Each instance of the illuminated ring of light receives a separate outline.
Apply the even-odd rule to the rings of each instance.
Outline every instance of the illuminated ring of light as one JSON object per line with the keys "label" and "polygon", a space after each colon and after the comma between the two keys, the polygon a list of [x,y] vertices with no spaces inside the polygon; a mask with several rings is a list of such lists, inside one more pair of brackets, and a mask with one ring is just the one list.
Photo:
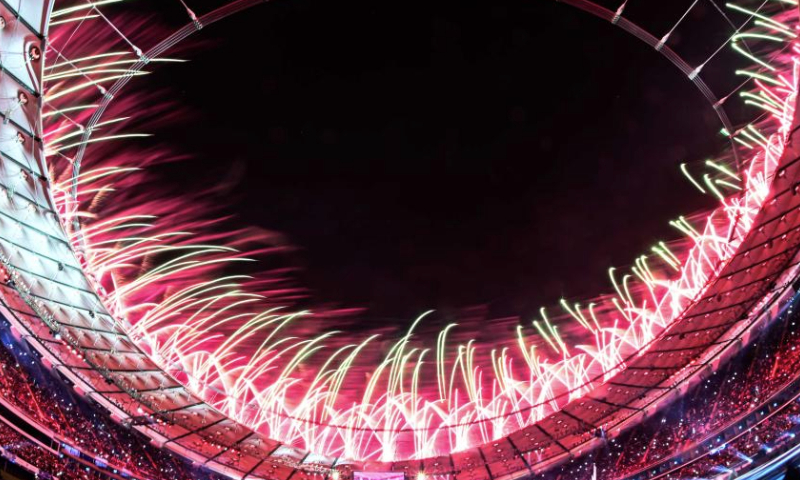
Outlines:
{"label": "illuminated ring of light", "polygon": [[[122,81],[118,81],[119,87],[121,89],[130,77],[128,77]],[[240,5],[247,3],[249,3],[253,5],[259,3],[264,3],[262,2],[252,2],[254,1],[249,2],[243,1],[238,2],[235,2]],[[712,103],[712,104],[719,115],[721,111],[721,107],[720,107],[717,105]],[[490,418],[483,418],[479,421],[481,422],[485,422],[491,420]],[[721,116],[721,120],[723,121],[724,124],[726,117]],[[507,416],[512,415],[515,413],[513,412],[511,413],[502,416]],[[90,134],[91,130],[91,128],[87,130],[87,134]],[[588,4],[588,2],[575,2],[577,3]],[[107,97],[108,102],[110,102],[111,98],[111,96]],[[453,427],[457,425],[455,425],[447,425],[447,427]],[[700,87],[696,80],[695,82],[699,89]],[[676,64],[674,59],[673,62],[674,63],[680,68],[680,67],[677,63]],[[78,166],[80,162],[76,162],[76,166]],[[192,32],[190,32],[185,35],[187,36]],[[374,429],[372,430],[379,431],[378,429]],[[85,143],[82,147],[83,148],[85,147]],[[114,92],[116,93],[119,89],[118,89]],[[138,68],[140,68],[144,66],[143,64],[142,66]],[[166,48],[170,48],[166,46],[165,51],[166,49]],[[99,120],[99,116],[98,114],[98,118]],[[653,38],[655,37],[650,36]],[[709,97],[707,96],[706,96],[707,98]],[[242,7],[245,8],[247,7]],[[169,37],[172,38],[174,37]],[[701,90],[702,92],[702,87]],[[347,427],[342,427],[345,428]],[[233,13],[232,11],[231,13]],[[154,56],[153,58],[155,58]],[[735,149],[734,150],[735,152]]]}
{"label": "illuminated ring of light", "polygon": [[[147,51],[139,62],[130,67],[126,76],[118,80],[109,88],[100,105],[92,116],[84,133],[83,141],[75,158],[73,174],[73,195],[77,194],[77,179],[89,140],[93,132],[93,128],[100,120],[111,103],[137,72],[145,68],[151,60],[159,58],[172,48],[203,28],[251,7],[269,2],[271,0],[237,0],[199,18],[200,28],[194,23],[189,23]],[[587,0],[554,0],[558,3],[566,4],[614,24],[656,50],[687,76],[713,108],[723,126],[727,131],[732,132],[733,128],[723,106],[701,77],[688,63],[667,45],[660,44],[659,40],[653,35],[621,16],[617,17],[614,12]],[[276,414],[280,416],[309,424],[343,429],[381,432],[389,429],[363,427],[359,428],[318,422],[281,413]],[[464,423],[450,424],[442,428],[456,428],[460,426],[474,425],[528,411],[542,405],[536,404],[495,417],[486,417],[479,420]],[[586,387],[603,377],[605,372],[575,388],[561,393],[555,399]],[[407,428],[390,431],[403,432],[422,431],[426,428]],[[613,370],[623,365],[636,354],[633,354],[620,362]],[[732,153],[737,154],[736,148],[732,148]],[[428,427],[429,430],[440,427]]]}
{"label": "illuminated ring of light", "polygon": [[[658,51],[690,79],[709,102],[725,128],[732,132],[732,127],[723,107],[696,71],[668,46],[659,43],[657,38],[626,19],[604,8],[586,0],[555,0],[567,4],[617,25],[624,30]],[[150,60],[158,58],[170,49],[200,29],[191,22],[149,50],[139,62],[130,68],[127,76],[116,81],[110,89],[92,118],[84,134],[84,140],[88,140],[93,132],[93,126],[97,124],[115,96],[128,82],[136,72],[144,68]],[[229,16],[262,3],[266,3],[270,0],[238,0],[205,15],[199,19],[203,27],[210,25]],[[444,427],[429,427],[429,429],[438,428],[453,428],[487,422],[497,418],[503,418],[538,407],[540,405],[530,405],[522,409],[495,417],[485,417],[475,421],[448,425]],[[312,421],[279,413],[281,416],[306,423],[337,428],[355,430],[386,431],[380,428],[355,428],[342,425],[334,425]],[[76,158],[74,176],[79,174],[82,159],[88,144],[84,141]],[[601,378],[602,373],[585,384],[561,393],[557,397],[570,394],[574,391],[579,390]],[[425,429],[415,428],[391,430],[401,432],[420,431]],[[619,367],[628,361],[633,355],[620,362]],[[76,184],[73,191],[77,191]]]}

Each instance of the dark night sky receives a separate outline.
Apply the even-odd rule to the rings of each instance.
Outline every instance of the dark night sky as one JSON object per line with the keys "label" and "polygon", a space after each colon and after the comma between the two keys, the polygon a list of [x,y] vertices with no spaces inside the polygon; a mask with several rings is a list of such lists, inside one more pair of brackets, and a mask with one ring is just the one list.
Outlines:
{"label": "dark night sky", "polygon": [[[229,193],[237,221],[282,232],[297,249],[286,261],[299,267],[298,283],[311,289],[311,303],[369,307],[371,318],[408,318],[431,307],[446,311],[486,304],[493,315],[517,314],[524,317],[564,296],[581,298],[609,290],[606,271],[610,265],[624,266],[656,240],[676,237],[666,221],[710,206],[679,173],[679,162],[703,159],[723,148],[717,119],[699,92],[667,61],[627,34],[570,7],[543,0],[369,2],[361,0],[279,0],[202,31],[201,44],[181,54],[191,63],[157,69],[146,85],[165,88],[190,111],[184,122],[152,131],[194,159],[161,172],[187,189],[223,178],[238,181]],[[692,26],[714,11],[699,8],[676,39],[695,62],[717,45],[725,33],[693,31]],[[669,12],[632,11],[662,34],[684,6]],[[177,1],[151,2],[176,25],[184,19]],[[200,14],[213,2],[187,1]],[[732,66],[719,65],[728,77]]]}

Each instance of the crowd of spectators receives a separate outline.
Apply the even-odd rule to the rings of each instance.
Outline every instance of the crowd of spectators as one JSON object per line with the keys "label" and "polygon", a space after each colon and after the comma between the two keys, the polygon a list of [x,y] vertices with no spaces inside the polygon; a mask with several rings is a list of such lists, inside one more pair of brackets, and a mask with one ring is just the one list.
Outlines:
{"label": "crowd of spectators", "polygon": [[753,463],[760,455],[767,454],[787,443],[793,442],[800,429],[797,423],[797,416],[800,412],[800,405],[796,402],[791,404],[766,420],[751,428],[731,442],[723,444],[706,455],[671,474],[670,478],[706,478],[719,473],[730,473]]}
{"label": "crowd of spectators", "polygon": [[[75,447],[103,463],[107,464],[111,472],[126,470],[144,479],[190,480],[216,478],[211,473],[199,470],[181,458],[151,445],[145,437],[114,422],[101,409],[89,406],[62,383],[43,370],[38,361],[22,347],[9,342],[3,342],[0,346],[0,397],[21,411],[30,419],[61,437],[67,445]],[[13,448],[2,443],[0,447],[13,452],[23,459],[42,458],[36,462],[28,462],[57,478],[75,479],[92,478],[84,467],[77,468],[77,476],[63,476],[76,469],[69,467],[76,462],[65,460],[68,456],[54,457],[49,464],[47,459],[53,455],[44,455],[34,449],[40,448],[30,442],[12,443]]]}
{"label": "crowd of spectators", "polygon": [[64,455],[49,450],[30,440],[4,423],[0,422],[0,452],[5,460],[19,465],[26,464],[37,470],[36,477],[42,479],[65,480],[100,480],[104,478],[97,471],[79,462]]}
{"label": "crowd of spectators", "polygon": [[[800,375],[800,311],[792,305],[770,329],[759,336],[732,360],[693,388],[685,395],[665,409],[636,427],[606,442],[604,447],[583,458],[570,461],[555,472],[554,477],[559,480],[592,478],[596,470],[598,478],[621,479],[645,470],[710,438],[742,417],[762,405]],[[670,478],[708,478],[698,472],[710,472],[716,465],[722,472],[734,463],[750,457],[754,450],[767,444],[793,424],[792,420],[797,418],[797,405],[792,405],[753,428],[752,432],[737,439],[736,446],[721,450],[696,462],[679,475],[670,475]]]}

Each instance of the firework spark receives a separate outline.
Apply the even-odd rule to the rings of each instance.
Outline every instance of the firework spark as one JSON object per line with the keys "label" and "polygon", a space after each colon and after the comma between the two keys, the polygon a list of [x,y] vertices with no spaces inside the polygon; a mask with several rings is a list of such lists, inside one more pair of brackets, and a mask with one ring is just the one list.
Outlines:
{"label": "firework spark", "polygon": [[[670,223],[690,244],[681,250],[660,241],[649,253],[636,258],[630,272],[608,271],[614,294],[587,305],[562,301],[560,307],[582,331],[583,344],[573,346],[565,337],[566,323],[554,321],[545,308],[499,347],[487,350],[475,340],[451,341],[462,336],[456,323],[443,328],[432,345],[416,333],[430,312],[420,315],[401,337],[382,350],[378,334],[357,338],[323,328],[324,312],[293,312],[290,301],[301,292],[284,284],[282,270],[255,277],[236,273],[236,266],[283,247],[248,230],[218,232],[226,223],[212,216],[217,211],[197,196],[174,198],[154,196],[146,168],[165,159],[162,151],[119,150],[120,140],[139,138],[146,134],[126,130],[151,100],[145,96],[118,100],[99,122],[94,116],[113,82],[147,74],[142,70],[129,70],[144,57],[132,40],[113,34],[97,39],[91,25],[103,21],[96,4],[68,4],[56,10],[45,70],[45,138],[54,199],[59,217],[82,267],[109,311],[159,366],[227,416],[284,442],[312,451],[349,459],[386,461],[432,457],[486,443],[533,424],[585,394],[626,367],[626,361],[641,352],[691,304],[734,255],[765,202],[793,120],[798,78],[797,9],[749,9],[734,4],[728,8],[755,18],[753,29],[731,36],[731,46],[754,66],[736,73],[750,80],[751,89],[740,93],[745,103],[757,109],[759,120],[727,134],[746,161],[711,159],[702,166],[684,165],[680,169],[700,192],[717,196],[721,206],[700,219],[679,218]],[[768,7],[796,6],[797,1],[771,0]],[[147,67],[175,59],[147,58]],[[151,116],[169,111],[169,107],[147,113]]]}

